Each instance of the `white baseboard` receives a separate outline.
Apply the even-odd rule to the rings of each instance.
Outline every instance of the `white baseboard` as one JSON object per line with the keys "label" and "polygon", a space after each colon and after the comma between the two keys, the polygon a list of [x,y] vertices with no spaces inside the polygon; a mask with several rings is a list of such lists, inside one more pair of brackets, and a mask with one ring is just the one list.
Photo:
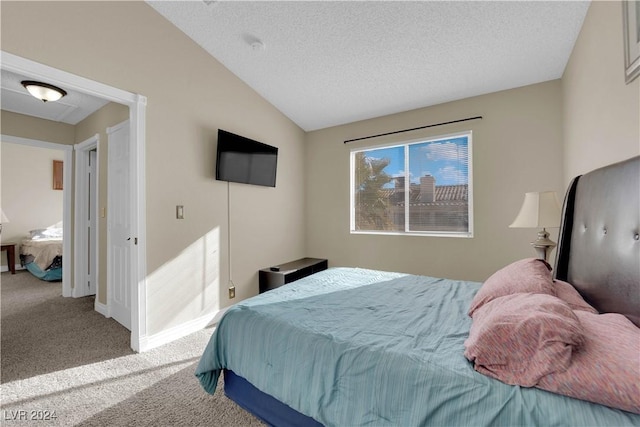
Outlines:
{"label": "white baseboard", "polygon": [[210,325],[215,324],[219,321],[223,314],[227,311],[229,307],[226,307],[215,312],[181,324],[170,328],[150,336],[144,336],[140,338],[139,351],[142,352],[149,350],[171,342],[198,331]]}
{"label": "white baseboard", "polygon": [[[4,265],[3,265],[1,266],[0,267],[0,272],[8,272],[9,270],[8,266]],[[16,263],[15,268],[16,271],[21,270],[25,270],[25,268],[21,265]]]}
{"label": "white baseboard", "polygon": [[94,306],[95,310],[96,311],[104,316],[104,317],[109,318],[111,317],[109,310],[107,305],[102,303],[98,302],[97,298],[96,298]]}

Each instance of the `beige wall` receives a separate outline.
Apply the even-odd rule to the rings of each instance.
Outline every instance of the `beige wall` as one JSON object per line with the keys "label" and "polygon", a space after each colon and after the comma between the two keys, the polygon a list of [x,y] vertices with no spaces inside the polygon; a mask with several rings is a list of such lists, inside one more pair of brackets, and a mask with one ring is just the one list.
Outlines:
{"label": "beige wall", "polygon": [[[146,143],[147,325],[149,335],[200,317],[258,292],[257,271],[261,268],[304,256],[304,132],[176,28],[143,2],[2,2],[2,50],[147,97]],[[228,300],[227,184],[214,180],[216,136],[218,127],[279,147],[277,188],[268,188],[231,184],[232,270],[237,299]],[[175,219],[175,205],[185,205],[185,220]],[[43,49],[43,40],[47,40],[46,46],[61,46],[65,48]],[[66,24],[50,26],[51,21]]]}
{"label": "beige wall", "polygon": [[[93,136],[99,134],[99,148],[98,152],[99,174],[99,211],[106,210],[107,206],[108,148],[107,128],[118,124],[128,119],[129,115],[129,107],[115,103],[109,103],[85,119],[78,123],[75,127],[75,140],[76,144],[82,143]],[[99,261],[97,295],[98,301],[103,304],[107,304],[107,220],[105,216],[98,215],[98,235],[99,249],[98,247]]]}
{"label": "beige wall", "polygon": [[[509,229],[527,191],[554,190],[563,193],[562,164],[561,83],[556,80],[545,83],[462,100],[432,107],[312,132],[307,135],[307,194],[306,203],[308,216],[307,241],[309,256],[328,257],[331,265],[356,266],[470,280],[483,280],[495,270],[516,259],[535,255],[528,243],[535,238],[535,230]],[[349,234],[349,154],[351,148],[453,133],[466,130],[473,131],[473,176],[475,237],[471,238],[359,235]],[[473,121],[347,144],[342,143],[348,139],[464,118],[482,115],[482,120]]]}
{"label": "beige wall", "polygon": [[599,167],[640,154],[640,77],[627,86],[624,76],[622,13],[621,1],[593,1],[590,7],[562,79],[563,98],[564,148],[564,180],[567,184],[573,177]]}
{"label": "beige wall", "polygon": [[[63,211],[63,191],[52,189],[53,165],[53,160],[64,160],[64,151],[47,149],[11,143],[1,142],[1,175],[0,179],[2,184],[1,203],[2,208],[10,222],[2,224],[2,241],[18,243],[25,238],[29,237],[29,230],[47,228],[54,226],[62,227]],[[2,251],[2,267],[7,266],[6,253]],[[19,262],[19,246],[16,246],[16,261]]]}
{"label": "beige wall", "polygon": [[[308,216],[307,240],[308,256],[328,256],[333,265],[350,265],[481,281],[502,265],[514,259],[534,255],[528,244],[535,236],[534,230],[516,230],[507,228],[517,212],[524,192],[548,189],[556,190],[561,198],[569,181],[576,175],[604,165],[640,154],[640,78],[626,86],[623,70],[622,14],[620,2],[595,2],[591,5],[562,80],[473,98],[424,109],[309,133],[307,158],[308,174],[307,208]],[[470,116],[484,114],[484,121],[407,134],[407,138],[444,134],[470,129],[474,131],[473,154],[475,237],[471,239],[349,235],[348,148],[342,140]],[[390,141],[387,137],[358,144],[364,145]]]}
{"label": "beige wall", "polygon": [[3,110],[1,110],[1,120],[0,122],[2,134],[42,141],[68,145],[74,145],[74,139],[75,129],[73,125],[32,117]]}

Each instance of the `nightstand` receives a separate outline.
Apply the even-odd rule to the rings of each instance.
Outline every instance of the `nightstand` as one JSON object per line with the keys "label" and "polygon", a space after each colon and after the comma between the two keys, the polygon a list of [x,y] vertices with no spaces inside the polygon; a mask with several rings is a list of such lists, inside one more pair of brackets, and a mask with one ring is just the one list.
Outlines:
{"label": "nightstand", "polygon": [[259,270],[259,292],[262,293],[310,275],[328,268],[328,263],[327,259],[308,258],[303,258],[298,260],[283,264]]}
{"label": "nightstand", "polygon": [[15,250],[16,244],[14,243],[2,243],[1,246],[1,251],[7,251],[7,258],[8,268],[11,273],[11,274],[15,274]]}

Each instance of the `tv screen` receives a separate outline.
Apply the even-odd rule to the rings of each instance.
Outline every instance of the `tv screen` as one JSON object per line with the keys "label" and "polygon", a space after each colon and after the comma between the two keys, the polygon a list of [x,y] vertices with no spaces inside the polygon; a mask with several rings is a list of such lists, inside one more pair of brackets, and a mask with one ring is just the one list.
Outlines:
{"label": "tv screen", "polygon": [[219,129],[218,134],[216,169],[216,180],[275,187],[276,182],[276,176],[278,148]]}

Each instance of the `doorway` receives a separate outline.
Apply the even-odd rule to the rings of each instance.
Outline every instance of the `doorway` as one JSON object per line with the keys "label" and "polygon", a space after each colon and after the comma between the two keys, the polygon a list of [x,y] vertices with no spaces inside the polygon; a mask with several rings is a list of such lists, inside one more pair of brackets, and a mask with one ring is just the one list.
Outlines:
{"label": "doorway", "polygon": [[[8,143],[39,148],[59,151],[63,153],[63,165],[71,165],[73,157],[73,146],[62,144],[2,134],[1,137],[3,143]],[[71,167],[63,167],[63,183],[62,198],[63,202],[62,223],[63,230],[72,230],[72,179],[73,171]],[[71,238],[63,238],[62,249],[62,296],[67,297],[72,296],[71,271],[73,265],[71,251]]]}
{"label": "doorway", "polygon": [[[126,290],[131,302],[131,348],[135,351],[143,351],[146,343],[146,250],[145,221],[146,217],[145,206],[144,160],[145,150],[145,124],[146,98],[141,95],[125,91],[2,51],[2,69],[37,79],[48,81],[52,84],[90,94],[107,100],[129,106],[129,120],[130,142],[129,146],[130,158],[129,162],[131,201],[127,214],[130,219],[131,243],[135,238],[136,245],[131,244],[131,249],[128,254],[131,268],[126,276]],[[70,259],[70,250],[66,259]]]}
{"label": "doorway", "polygon": [[[97,288],[99,261],[99,238],[97,218],[98,214],[99,168],[98,170],[99,135],[98,134],[74,146],[75,152],[75,226],[74,230],[75,242],[75,263],[73,297],[81,297],[97,294]],[[108,317],[108,313],[100,308],[99,298],[96,298],[95,307],[97,311]]]}

